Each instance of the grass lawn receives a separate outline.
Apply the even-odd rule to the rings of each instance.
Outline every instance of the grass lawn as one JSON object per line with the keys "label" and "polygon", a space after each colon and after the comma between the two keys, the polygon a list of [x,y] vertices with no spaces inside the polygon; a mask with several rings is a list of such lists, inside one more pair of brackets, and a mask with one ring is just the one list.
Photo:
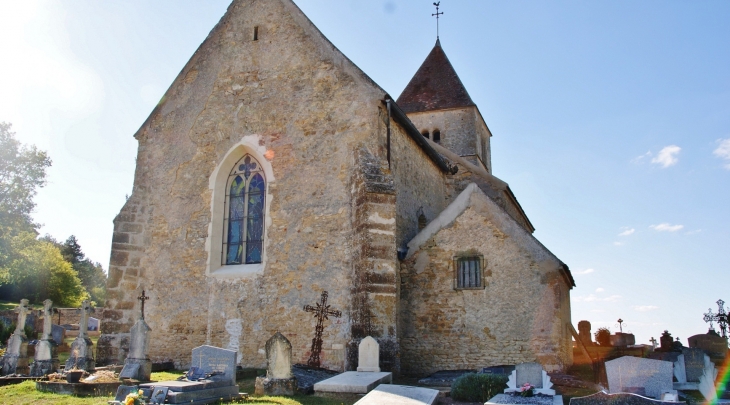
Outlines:
{"label": "grass lawn", "polygon": [[[0,310],[11,310],[16,308],[19,304],[19,302],[13,302],[2,300],[0,300]],[[43,309],[43,305],[32,305],[32,304],[28,306],[33,309]]]}
{"label": "grass lawn", "polygon": [[[108,401],[114,397],[90,397],[85,398],[40,392],[35,390],[35,382],[25,382],[19,384],[0,387],[0,403],[7,405],[105,405]],[[232,403],[251,405],[352,405],[355,401],[347,401],[303,395],[296,395],[292,397],[252,397],[249,399],[236,401]],[[152,373],[152,380],[158,381],[173,380],[179,377],[183,372],[174,371],[168,372]],[[241,392],[253,394],[255,377],[237,381]]]}

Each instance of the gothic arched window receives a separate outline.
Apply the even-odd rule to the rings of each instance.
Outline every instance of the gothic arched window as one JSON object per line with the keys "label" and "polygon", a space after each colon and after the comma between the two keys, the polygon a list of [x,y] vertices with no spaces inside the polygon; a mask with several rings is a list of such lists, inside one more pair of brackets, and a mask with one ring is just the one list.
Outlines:
{"label": "gothic arched window", "polygon": [[253,264],[262,262],[264,227],[265,197],[266,182],[263,171],[260,165],[252,156],[247,154],[235,164],[228,177],[226,192],[226,206],[224,222],[223,263],[227,265],[242,264]]}

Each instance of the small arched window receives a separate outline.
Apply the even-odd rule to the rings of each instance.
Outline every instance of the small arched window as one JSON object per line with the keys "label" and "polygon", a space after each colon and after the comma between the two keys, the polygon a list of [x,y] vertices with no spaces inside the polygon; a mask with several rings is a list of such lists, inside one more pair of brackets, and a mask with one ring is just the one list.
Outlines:
{"label": "small arched window", "polygon": [[434,130],[433,133],[433,141],[437,143],[439,143],[441,139],[440,131],[438,130]]}
{"label": "small arched window", "polygon": [[425,130],[423,132],[422,130],[422,135],[426,138],[428,139],[429,137],[429,131]]}
{"label": "small arched window", "polygon": [[223,263],[227,265],[244,264],[253,264],[262,262],[264,226],[265,198],[266,181],[261,166],[252,156],[247,154],[235,164],[228,177],[226,192],[226,206],[224,222]]}

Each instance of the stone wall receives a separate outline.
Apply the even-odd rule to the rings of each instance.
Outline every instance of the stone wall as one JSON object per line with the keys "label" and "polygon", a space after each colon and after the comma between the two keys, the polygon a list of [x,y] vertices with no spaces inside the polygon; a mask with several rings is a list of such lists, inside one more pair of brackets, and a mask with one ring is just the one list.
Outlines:
{"label": "stone wall", "polygon": [[[492,201],[478,190],[471,197],[471,205],[451,223],[443,228],[401,264],[401,304],[399,318],[402,372],[409,374],[424,374],[443,369],[466,369],[539,360],[548,371],[562,370],[572,362],[567,325],[570,321],[569,288],[561,263]],[[485,288],[468,290],[454,288],[454,256],[461,254],[482,255],[486,264],[484,274]]]}
{"label": "stone wall", "polygon": [[486,168],[488,172],[492,173],[491,162],[491,151],[490,140],[491,134],[476,106],[423,112],[409,113],[408,117],[420,131],[428,130],[432,137],[433,130],[439,129],[441,138],[440,144],[446,148],[463,157],[473,157],[474,161],[478,161]]}
{"label": "stone wall", "polygon": [[[329,291],[329,304],[343,311],[342,318],[326,321],[321,365],[336,370],[345,368],[345,347],[351,335],[354,268],[353,251],[361,248],[354,244],[352,192],[356,155],[362,142],[380,144],[378,110],[385,93],[334,48],[290,1],[236,1],[175,81],[162,102],[135,136],[139,143],[134,191],[115,221],[107,301],[99,350],[100,363],[123,360],[127,349],[128,332],[135,317],[135,299],[142,287],[147,290],[146,319],[152,330],[150,356],[154,361],[174,359],[178,367],[188,366],[191,348],[205,343],[237,350],[243,366],[263,367],[265,341],[278,330],[293,343],[293,362],[306,362],[317,320],[301,309],[304,304],[316,304],[323,290]],[[205,270],[210,255],[220,256],[220,246],[206,247],[213,218],[211,176],[230,150],[240,144],[272,168],[273,178],[268,178],[265,259],[259,272],[231,277]],[[258,41],[252,41],[253,27],[258,27]],[[394,247],[387,254],[395,258]]]}

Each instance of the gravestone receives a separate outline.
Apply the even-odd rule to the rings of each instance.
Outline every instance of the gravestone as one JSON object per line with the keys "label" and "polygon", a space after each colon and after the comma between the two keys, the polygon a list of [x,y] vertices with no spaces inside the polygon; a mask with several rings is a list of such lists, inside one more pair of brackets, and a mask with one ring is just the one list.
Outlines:
{"label": "gravestone", "polygon": [[151,329],[146,323],[144,319],[144,302],[150,298],[145,295],[144,289],[141,296],[137,299],[141,301],[140,312],[137,320],[131,329],[130,334],[130,349],[126,358],[124,367],[119,377],[121,379],[131,379],[143,382],[150,381],[150,377],[152,368],[152,361],[148,358],[149,342]]}
{"label": "gravestone", "polygon": [[684,358],[684,366],[686,378],[686,382],[699,382],[700,376],[703,374],[705,366],[705,354],[701,349],[693,348],[682,348],[682,354]]}
{"label": "gravestone", "polygon": [[297,383],[296,378],[292,376],[291,363],[291,352],[292,348],[291,344],[285,336],[278,332],[267,341],[265,346],[267,362],[267,373],[266,377],[257,377],[255,381],[255,395],[293,395],[297,387]]}
{"label": "gravestone", "polygon": [[646,396],[659,399],[662,393],[669,392],[673,392],[673,363],[666,361],[640,358],[628,356],[625,356],[617,359],[605,362],[606,371],[610,393],[630,392],[639,393],[643,392]]}
{"label": "gravestone", "polygon": [[52,338],[52,301],[48,299],[44,301],[43,318],[43,331],[41,339],[36,345],[35,349],[34,362],[30,371],[30,376],[38,377],[53,373],[59,368],[59,361],[57,355],[56,345]]}
{"label": "gravestone", "polygon": [[375,339],[370,336],[368,336],[361,340],[358,350],[359,354],[357,372],[380,372],[381,370],[379,366],[379,344]]}
{"label": "gravestone", "polygon": [[95,362],[93,354],[93,343],[88,336],[88,322],[89,316],[93,309],[88,300],[83,300],[80,310],[81,314],[79,326],[79,333],[77,337],[72,343],[70,351],[70,355],[65,364],[65,371],[76,369],[84,370],[91,373],[95,368]]}
{"label": "gravestone", "polygon": [[695,335],[687,339],[690,348],[697,348],[703,350],[711,359],[721,361],[727,357],[728,353],[728,343],[727,339],[720,336],[712,329],[710,329],[707,334],[703,334]]}
{"label": "gravestone", "polygon": [[401,385],[385,384],[381,384],[355,403],[354,405],[432,405],[438,403],[438,399],[439,391],[434,389]]}
{"label": "gravestone", "polygon": [[31,310],[28,306],[28,299],[22,299],[19,306],[15,310],[18,314],[15,330],[9,339],[7,345],[6,353],[3,358],[2,367],[2,375],[19,374],[25,375],[29,374],[28,359],[27,352],[28,340],[24,331],[24,326],[26,322],[26,317]]}
{"label": "gravestone", "polygon": [[150,391],[149,399],[154,396],[153,389],[166,388],[165,403],[172,404],[203,404],[234,400],[240,397],[236,383],[236,376],[237,352],[216,347],[204,345],[194,348],[192,352],[191,368],[195,368],[195,375],[201,377],[193,380],[184,379],[175,381],[168,381],[140,384],[141,389]]}
{"label": "gravestone", "polygon": [[610,336],[610,342],[611,346],[616,347],[624,347],[628,346],[635,345],[635,335],[628,333],[617,332]]}
{"label": "gravestone", "polygon": [[528,362],[516,365],[514,370],[510,375],[507,384],[508,388],[504,390],[504,393],[518,392],[524,384],[528,383],[534,387],[534,392],[540,394],[554,396],[556,391],[552,389],[552,383],[549,376],[539,363]]}
{"label": "gravestone", "polygon": [[665,330],[660,338],[660,348],[656,350],[658,350],[664,352],[670,352],[675,351],[674,341],[670,333],[666,330]]}
{"label": "gravestone", "polygon": [[578,323],[578,336],[581,342],[586,346],[593,346],[592,338],[591,329],[591,324],[589,321],[583,320]]}
{"label": "gravestone", "polygon": [[570,405],[674,405],[683,404],[686,402],[663,401],[651,399],[646,397],[634,394],[626,393],[608,394],[603,391],[584,397],[575,397],[570,399]]}
{"label": "gravestone", "polygon": [[715,384],[718,372],[714,365],[710,359],[706,354],[704,357],[704,366],[702,375],[699,377],[698,388],[699,390],[709,403],[716,403],[717,390]]}
{"label": "gravestone", "polygon": [[89,317],[87,329],[89,331],[98,331],[99,329],[100,323],[99,319],[93,317]]}
{"label": "gravestone", "polygon": [[57,325],[53,324],[51,333],[52,339],[55,345],[59,346],[63,344],[65,339],[66,329],[59,325]]}
{"label": "gravestone", "polygon": [[131,386],[124,385],[120,385],[117,389],[117,390],[114,401],[124,403],[125,400],[127,396],[128,395],[132,393],[138,393],[139,387],[135,385]]}

